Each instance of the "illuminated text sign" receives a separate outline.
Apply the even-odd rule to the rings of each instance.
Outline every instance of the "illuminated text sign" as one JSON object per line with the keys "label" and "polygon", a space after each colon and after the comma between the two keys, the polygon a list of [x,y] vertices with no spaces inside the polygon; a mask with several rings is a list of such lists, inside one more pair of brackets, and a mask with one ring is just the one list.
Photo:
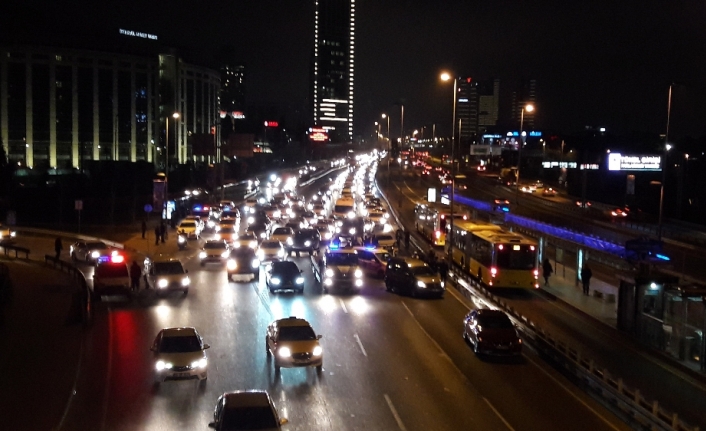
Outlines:
{"label": "illuminated text sign", "polygon": [[119,28],[119,32],[122,36],[123,35],[142,38],[153,40],[157,40],[159,38],[155,35],[141,32],[132,30],[120,29]]}
{"label": "illuminated text sign", "polygon": [[264,124],[265,127],[278,127],[278,122],[274,121],[265,121]]}
{"label": "illuminated text sign", "polygon": [[661,171],[661,157],[653,155],[623,155],[619,153],[610,153],[608,156],[608,171]]}

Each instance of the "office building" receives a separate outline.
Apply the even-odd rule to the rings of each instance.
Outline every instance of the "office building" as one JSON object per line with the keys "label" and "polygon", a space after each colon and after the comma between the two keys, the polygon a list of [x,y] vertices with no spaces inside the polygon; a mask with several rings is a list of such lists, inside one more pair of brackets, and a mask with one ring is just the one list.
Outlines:
{"label": "office building", "polygon": [[355,26],[355,0],[315,0],[315,19],[312,81],[313,119],[314,126],[324,128],[333,142],[351,142],[353,134],[354,95]]}
{"label": "office building", "polygon": [[[528,104],[536,105],[537,95],[537,85],[535,79],[527,79],[519,82],[512,92],[511,97],[511,124],[509,126],[512,128],[519,128],[522,116],[522,109]],[[523,130],[533,130],[535,127],[535,113],[529,114],[525,113],[523,121]]]}
{"label": "office building", "polygon": [[478,143],[478,136],[484,133],[490,127],[496,126],[498,122],[500,91],[500,79],[474,80],[469,77],[459,78],[457,84],[456,117],[455,122],[456,134],[462,144],[468,144]]}
{"label": "office building", "polygon": [[225,63],[221,68],[221,82],[220,109],[229,115],[232,115],[237,118],[242,116],[245,109],[245,66],[241,64],[229,63]]}

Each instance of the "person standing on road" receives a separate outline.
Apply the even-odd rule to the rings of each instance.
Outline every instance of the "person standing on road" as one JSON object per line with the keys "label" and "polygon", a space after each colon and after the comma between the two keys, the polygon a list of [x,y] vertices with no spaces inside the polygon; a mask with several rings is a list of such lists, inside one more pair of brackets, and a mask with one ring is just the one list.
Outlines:
{"label": "person standing on road", "polygon": [[549,278],[553,272],[553,269],[548,258],[545,258],[542,265],[543,275],[543,276],[545,280],[545,286],[548,286],[548,282]]}
{"label": "person standing on road", "polygon": [[402,229],[398,228],[396,231],[396,246],[399,250],[403,236],[403,234]]}
{"label": "person standing on road", "polygon": [[583,291],[584,295],[589,295],[590,280],[592,276],[592,271],[588,264],[584,264],[580,274],[581,275],[581,279],[583,286]]}
{"label": "person standing on road", "polygon": [[58,237],[55,239],[55,243],[54,247],[56,255],[55,254],[55,259],[58,260],[59,260],[61,253],[62,249],[63,251],[63,246],[62,241],[60,237]]}
{"label": "person standing on road", "polygon": [[437,267],[437,271],[438,271],[442,281],[445,282],[446,280],[447,275],[448,271],[448,265],[445,259],[442,259],[438,262]]}
{"label": "person standing on road", "polygon": [[147,225],[145,220],[143,220],[141,226],[142,239],[145,239],[146,235]]}
{"label": "person standing on road", "polygon": [[130,268],[131,287],[132,291],[139,291],[140,287],[141,269],[137,261],[133,260],[132,264]]}
{"label": "person standing on road", "polygon": [[405,247],[408,252],[409,251],[410,239],[410,232],[407,230],[406,229],[404,233],[404,237]]}
{"label": "person standing on road", "polygon": [[160,234],[161,242],[164,243],[165,243],[166,225],[164,221],[162,221],[160,225]]}
{"label": "person standing on road", "polygon": [[158,245],[159,243],[159,242],[161,231],[160,227],[161,226],[157,225],[154,230],[155,236],[155,245]]}

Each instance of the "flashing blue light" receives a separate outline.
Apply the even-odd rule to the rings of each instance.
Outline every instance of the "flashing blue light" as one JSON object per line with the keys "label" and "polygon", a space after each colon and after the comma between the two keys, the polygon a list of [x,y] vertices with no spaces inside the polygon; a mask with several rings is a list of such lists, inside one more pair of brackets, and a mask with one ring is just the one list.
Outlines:
{"label": "flashing blue light", "polygon": [[368,251],[372,251],[375,250],[376,247],[373,245],[369,245],[364,248]]}
{"label": "flashing blue light", "polygon": [[658,259],[666,261],[670,261],[671,260],[668,256],[661,254],[657,254],[655,255]]}
{"label": "flashing blue light", "polygon": [[507,207],[503,207],[500,209],[504,212],[508,212],[511,210]]}
{"label": "flashing blue light", "polygon": [[194,211],[201,211],[202,208],[200,206],[196,206],[195,208],[194,206]]}
{"label": "flashing blue light", "polygon": [[110,261],[110,256],[99,256],[98,261],[100,263],[104,263]]}
{"label": "flashing blue light", "polygon": [[339,244],[333,243],[332,242],[329,246],[330,251],[331,250],[335,250],[339,249]]}

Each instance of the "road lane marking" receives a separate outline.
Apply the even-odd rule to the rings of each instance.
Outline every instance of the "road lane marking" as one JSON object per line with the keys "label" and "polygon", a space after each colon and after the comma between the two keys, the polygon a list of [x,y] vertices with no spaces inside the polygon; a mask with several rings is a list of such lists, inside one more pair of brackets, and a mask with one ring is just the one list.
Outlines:
{"label": "road lane marking", "polygon": [[558,380],[527,355],[522,355],[531,362],[539,369],[574,398],[586,407],[590,411],[596,416],[602,420],[607,425],[614,430],[619,431],[619,428],[612,424],[608,419],[603,416],[590,406],[567,387]]}
{"label": "road lane marking", "polygon": [[348,314],[348,311],[343,300],[340,297],[339,300],[342,308],[344,312],[344,313]]}
{"label": "road lane marking", "polygon": [[66,419],[73,401],[77,393],[78,383],[83,363],[84,351],[84,342],[85,338],[82,333],[79,352],[79,357],[75,375],[70,396],[65,408],[64,412],[56,429],[61,430]]}
{"label": "road lane marking", "polygon": [[406,431],[406,428],[403,423],[390,398],[387,394],[384,394],[384,397],[397,423],[400,430],[402,431]]}
{"label": "road lane marking", "polygon": [[367,354],[361,342],[360,338],[357,333],[355,335],[354,333],[354,338],[355,338],[363,354],[363,355],[367,357]]}
{"label": "road lane marking", "polygon": [[456,365],[453,361],[446,353],[441,347],[422,326],[420,322],[416,318],[408,307],[404,301],[401,301],[404,307],[410,315],[419,328],[425,335],[434,345],[438,349],[442,356],[444,358],[462,375],[465,377],[465,375]]}
{"label": "road lane marking", "polygon": [[487,398],[483,397],[483,399],[486,403],[496,415],[505,425],[509,430],[514,431],[516,431],[514,429],[505,419],[496,409],[492,404]]}

